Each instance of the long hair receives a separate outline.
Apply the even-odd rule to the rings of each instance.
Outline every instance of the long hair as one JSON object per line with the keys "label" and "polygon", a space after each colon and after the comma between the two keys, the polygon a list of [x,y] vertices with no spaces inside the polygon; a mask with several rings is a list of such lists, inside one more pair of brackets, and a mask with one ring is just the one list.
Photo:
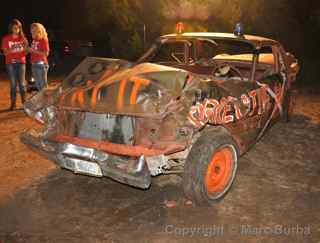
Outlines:
{"label": "long hair", "polygon": [[24,39],[26,39],[25,35],[24,34],[21,22],[17,19],[13,19],[9,24],[8,29],[9,34],[12,34],[13,32],[13,26],[18,26],[19,30],[19,34],[18,35]]}
{"label": "long hair", "polygon": [[34,29],[34,28],[39,30],[40,34],[40,38],[43,39],[48,39],[48,35],[45,28],[42,24],[38,23],[32,23],[31,26],[31,30]]}

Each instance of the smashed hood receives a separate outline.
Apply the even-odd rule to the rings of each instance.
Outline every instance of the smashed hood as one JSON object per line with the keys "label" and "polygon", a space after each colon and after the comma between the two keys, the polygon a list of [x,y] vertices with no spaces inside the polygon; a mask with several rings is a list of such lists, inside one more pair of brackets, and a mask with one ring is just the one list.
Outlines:
{"label": "smashed hood", "polygon": [[173,99],[180,95],[186,82],[189,73],[183,70],[155,64],[147,63],[136,65],[121,60],[111,59],[95,58],[89,57],[84,60],[64,81],[60,90],[60,96],[57,104],[61,109],[87,111],[99,113],[107,113],[133,115],[143,114],[152,116],[164,112],[166,105]]}

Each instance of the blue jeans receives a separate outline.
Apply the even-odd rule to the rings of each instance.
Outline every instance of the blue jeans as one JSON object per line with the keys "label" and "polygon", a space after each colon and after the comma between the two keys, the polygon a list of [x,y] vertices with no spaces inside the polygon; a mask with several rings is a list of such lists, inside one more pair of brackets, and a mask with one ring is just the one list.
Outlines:
{"label": "blue jeans", "polygon": [[36,87],[39,91],[43,89],[43,88],[47,86],[47,75],[49,66],[47,64],[39,63],[34,63],[36,64],[32,64],[32,74],[35,81]]}
{"label": "blue jeans", "polygon": [[26,69],[25,64],[17,63],[11,63],[13,64],[8,64],[6,65],[11,85],[10,91],[11,99],[11,103],[14,104],[15,104],[16,100],[16,92],[17,84],[18,82],[20,95],[23,103],[24,100],[25,94],[24,82],[25,80],[25,73]]}

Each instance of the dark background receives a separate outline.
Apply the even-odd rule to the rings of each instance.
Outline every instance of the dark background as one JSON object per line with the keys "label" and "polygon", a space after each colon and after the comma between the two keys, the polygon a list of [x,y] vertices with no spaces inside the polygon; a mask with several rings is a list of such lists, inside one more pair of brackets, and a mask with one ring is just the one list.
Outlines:
{"label": "dark background", "polygon": [[46,27],[51,40],[66,40],[75,42],[81,40],[84,44],[87,40],[96,47],[95,55],[129,59],[133,60],[140,56],[146,47],[159,35],[174,32],[177,21],[183,21],[186,26],[186,31],[201,31],[232,32],[235,24],[240,21],[244,24],[246,33],[264,36],[280,41],[286,49],[298,58],[301,68],[298,81],[303,84],[318,84],[318,70],[320,66],[320,5],[319,0],[214,0],[128,0],[80,0],[50,1],[31,0],[27,1],[7,1],[5,7],[2,3],[0,10],[1,21],[0,26],[0,35],[3,36],[7,31],[7,25],[12,18],[18,18],[22,23],[25,32],[30,39],[29,29],[31,22],[40,22]]}

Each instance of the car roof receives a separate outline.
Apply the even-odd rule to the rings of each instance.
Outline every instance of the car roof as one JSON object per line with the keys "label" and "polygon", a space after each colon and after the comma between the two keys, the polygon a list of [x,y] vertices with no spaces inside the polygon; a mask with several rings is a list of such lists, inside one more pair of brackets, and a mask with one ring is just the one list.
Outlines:
{"label": "car roof", "polygon": [[170,34],[161,36],[160,38],[172,38],[177,39],[182,38],[180,39],[187,38],[206,38],[211,39],[209,38],[222,39],[237,40],[249,43],[255,46],[273,45],[278,44],[278,42],[274,40],[268,38],[252,35],[248,35],[238,36],[231,33],[227,33],[209,32],[185,32],[187,33],[177,34]]}

